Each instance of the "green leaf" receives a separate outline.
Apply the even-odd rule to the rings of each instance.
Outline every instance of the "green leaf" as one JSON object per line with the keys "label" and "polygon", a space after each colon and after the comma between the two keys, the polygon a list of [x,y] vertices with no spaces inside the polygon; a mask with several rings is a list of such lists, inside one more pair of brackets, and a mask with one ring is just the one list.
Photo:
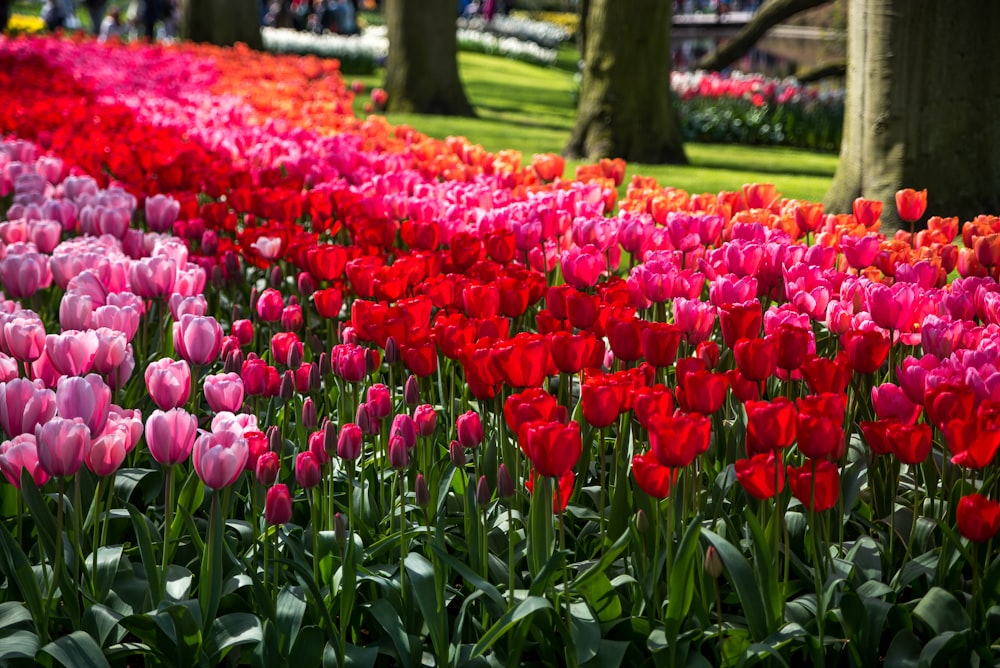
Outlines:
{"label": "green leaf", "polygon": [[464,563],[451,556],[443,546],[433,543],[430,547],[441,562],[462,576],[466,583],[470,584],[478,590],[483,592],[499,609],[507,606],[504,598],[497,588],[481,577]]}
{"label": "green leaf", "polygon": [[206,553],[201,562],[201,566],[198,595],[202,604],[202,627],[207,626],[210,620],[214,619],[222,596],[223,572],[223,523],[220,496],[221,492],[217,490],[213,494],[208,529],[208,539],[206,543]]}
{"label": "green leaf", "polygon": [[164,614],[168,617],[173,626],[178,665],[191,666],[195,665],[203,644],[202,618],[200,609],[197,601],[192,600],[177,603],[166,608],[157,615],[157,623],[161,625]]}
{"label": "green leaf", "polygon": [[[377,646],[364,646],[364,647],[348,644],[345,648],[345,664],[346,668],[374,668],[379,654]],[[324,668],[333,668],[337,666],[336,650],[329,644],[327,644],[323,653],[323,664]]]}
{"label": "green leaf", "polygon": [[619,668],[624,660],[630,646],[630,643],[623,641],[617,641],[600,639],[598,653],[590,660],[585,663],[581,664],[581,668]]}
{"label": "green leaf", "polygon": [[161,597],[162,587],[160,579],[160,568],[156,560],[156,555],[152,541],[149,519],[132,504],[125,504],[130,515],[135,534],[135,538],[138,545],[142,564],[146,579],[149,584],[149,595],[152,603],[155,607]]}
{"label": "green leaf", "polygon": [[106,667],[110,668],[110,664],[93,638],[84,632],[77,630],[42,647],[41,652],[46,653],[62,665],[68,668],[99,668]]}
{"label": "green leaf", "polygon": [[323,649],[326,642],[326,635],[319,626],[308,626],[301,629],[297,634],[288,659],[288,665],[300,668],[309,668],[320,665],[323,654]]}
{"label": "green leaf", "polygon": [[960,650],[967,649],[968,631],[959,633],[948,631],[932,638],[922,649],[919,656],[919,665],[924,666],[939,666],[954,665],[961,657]]}
{"label": "green leaf", "polygon": [[102,546],[98,548],[96,556],[96,571],[94,567],[93,553],[86,560],[86,565],[92,571],[91,576],[97,587],[96,597],[98,601],[104,601],[110,592],[115,580],[124,551],[124,547],[120,545]]}
{"label": "green leaf", "polygon": [[39,639],[37,635],[29,630],[15,630],[7,634],[0,636],[0,661],[5,661],[13,659],[33,659],[38,652],[39,646]]}
{"label": "green leaf", "polygon": [[194,581],[194,575],[190,570],[181,566],[174,564],[170,564],[167,568],[165,580],[165,592],[168,597],[174,601],[182,601],[190,598],[191,593]]}
{"label": "green leaf", "polygon": [[901,631],[894,636],[886,653],[884,665],[896,668],[918,668],[920,664],[919,658],[922,647],[920,640],[910,631]]}
{"label": "green leaf", "polygon": [[570,588],[579,588],[585,586],[590,578],[601,577],[607,580],[606,572],[614,561],[617,559],[618,555],[628,547],[632,539],[632,533],[626,530],[605,553],[579,574],[570,584]]}
{"label": "green leaf", "polygon": [[10,627],[27,623],[31,624],[32,620],[32,616],[23,603],[18,601],[8,601],[0,604],[0,630]]}
{"label": "green leaf", "polygon": [[219,665],[229,649],[236,646],[261,642],[263,636],[260,620],[256,616],[249,613],[236,612],[221,616],[212,622],[204,642],[204,653],[211,661],[213,665]]}
{"label": "green leaf", "polygon": [[769,634],[765,604],[761,599],[754,572],[748,561],[744,557],[732,544],[708,529],[702,529],[702,535],[710,545],[714,546],[722,562],[727,578],[733,586],[740,601],[749,630],[754,640],[764,640]]}
{"label": "green leaf", "polygon": [[701,529],[700,518],[696,516],[689,525],[682,539],[670,570],[669,581],[669,597],[666,615],[666,625],[669,633],[674,641],[683,621],[688,615],[690,609],[697,577],[694,571],[694,558],[697,552],[699,534]]}
{"label": "green leaf", "polygon": [[602,624],[607,624],[618,620],[623,613],[620,597],[605,573],[600,573],[586,579],[582,587],[576,586],[576,590],[591,606]]}
{"label": "green leaf", "polygon": [[549,477],[540,476],[536,479],[530,502],[529,513],[529,523],[527,541],[527,551],[529,570],[533,579],[538,578],[542,570],[550,560],[554,547],[554,538],[552,528],[552,481]]}
{"label": "green leaf", "polygon": [[276,613],[276,624],[279,635],[279,646],[283,651],[294,646],[307,608],[305,598],[300,588],[286,584],[278,594]]}
{"label": "green leaf", "polygon": [[913,611],[913,615],[921,620],[932,630],[935,635],[939,635],[947,631],[967,631],[970,627],[971,621],[965,609],[951,593],[938,587],[932,587],[921,599]]}
{"label": "green leaf", "polygon": [[31,563],[9,531],[4,523],[0,523],[0,549],[2,549],[4,561],[8,567],[0,569],[8,575],[8,587],[12,580],[22,597],[33,619],[43,619],[46,605],[43,601],[42,594]]}
{"label": "green leaf", "polygon": [[[82,623],[83,630],[96,639],[100,645],[104,646],[112,631],[118,627],[124,616],[116,611],[102,604],[92,604],[84,613]],[[125,635],[124,629],[119,629],[118,640]]]}
{"label": "green leaf", "polygon": [[419,607],[430,634],[432,645],[437,656],[442,657],[447,656],[448,651],[447,632],[447,624],[443,618],[447,613],[438,606],[439,596],[434,567],[427,559],[418,553],[411,552],[406,555],[404,563],[407,573],[407,580]]}
{"label": "green leaf", "polygon": [[574,647],[577,662],[584,663],[591,660],[597,656],[600,648],[601,626],[593,612],[585,601],[572,602],[568,607],[569,627],[571,635],[570,641]]}
{"label": "green leaf", "polygon": [[508,612],[502,617],[482,636],[473,649],[472,656],[474,658],[479,656],[492,647],[494,643],[518,624],[521,620],[531,616],[541,610],[548,610],[552,608],[551,604],[548,599],[538,596],[529,596]]}
{"label": "green leaf", "polygon": [[21,471],[22,496],[33,521],[41,544],[49,558],[51,563],[55,558],[56,542],[56,520],[45,501],[45,500],[27,469]]}
{"label": "green leaf", "polygon": [[[128,502],[137,487],[141,486],[150,490],[161,490],[163,485],[159,484],[144,485],[145,479],[152,475],[158,474],[157,469],[139,468],[124,468],[119,470],[115,473],[114,480],[114,494],[115,496]],[[151,501],[154,494],[144,495],[143,502]]]}
{"label": "green leaf", "polygon": [[386,599],[377,599],[367,606],[376,621],[390,639],[396,650],[397,658],[402,666],[406,668],[412,665],[410,643],[398,613]]}

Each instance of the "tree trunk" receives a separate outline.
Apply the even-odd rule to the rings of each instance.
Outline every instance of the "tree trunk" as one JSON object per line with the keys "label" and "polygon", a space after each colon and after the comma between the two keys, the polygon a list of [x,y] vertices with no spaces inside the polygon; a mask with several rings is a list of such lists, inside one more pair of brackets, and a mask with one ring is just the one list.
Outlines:
{"label": "tree trunk", "polygon": [[462,116],[475,116],[474,112],[467,98],[458,73],[456,26],[456,3],[452,0],[385,0],[384,8],[389,40],[385,87],[388,94],[387,110],[391,112],[417,113]]}
{"label": "tree trunk", "polygon": [[673,107],[669,81],[671,66],[670,34],[671,30],[671,3],[664,0],[634,0],[628,3],[617,0],[591,0],[586,22],[586,49],[582,84],[575,128],[564,152],[569,157],[592,160],[607,157],[648,164],[687,163],[679,126]]}
{"label": "tree trunk", "polygon": [[696,64],[696,69],[718,71],[731,65],[744,55],[776,25],[799,13],[828,3],[833,0],[771,0],[763,5],[748,23],[727,43],[715,51],[707,55]]}
{"label": "tree trunk", "polygon": [[928,189],[927,215],[958,216],[965,221],[980,213],[1000,212],[1000,125],[995,121],[1000,104],[1000,70],[989,56],[989,47],[1000,26],[1000,3],[959,0],[943,3],[932,0],[849,0],[847,92],[843,138],[837,171],[825,201],[827,212],[850,212],[853,200],[859,196],[884,202],[883,223],[889,230],[899,228],[893,194],[901,188]]}
{"label": "tree trunk", "polygon": [[259,7],[256,0],[186,0],[182,9],[181,31],[182,37],[191,41],[209,43],[221,46],[231,46],[238,42],[244,43],[254,50],[264,50],[260,27]]}

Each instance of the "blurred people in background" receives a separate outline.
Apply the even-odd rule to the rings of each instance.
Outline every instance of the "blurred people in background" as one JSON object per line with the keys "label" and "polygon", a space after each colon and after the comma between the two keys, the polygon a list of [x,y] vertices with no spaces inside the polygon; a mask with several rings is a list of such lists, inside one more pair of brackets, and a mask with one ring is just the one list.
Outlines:
{"label": "blurred people in background", "polygon": [[127,27],[122,19],[121,10],[116,6],[112,6],[107,13],[100,25],[99,40],[103,42],[114,38],[121,39],[125,38]]}
{"label": "blurred people in background", "polygon": [[95,36],[99,36],[106,6],[106,0],[83,0],[83,3],[88,12],[91,22],[91,28],[92,32]]}

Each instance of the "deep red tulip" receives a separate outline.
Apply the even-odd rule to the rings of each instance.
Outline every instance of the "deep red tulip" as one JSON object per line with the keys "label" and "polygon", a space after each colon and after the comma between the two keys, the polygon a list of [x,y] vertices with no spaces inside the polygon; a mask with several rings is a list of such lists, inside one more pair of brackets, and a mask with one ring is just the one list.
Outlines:
{"label": "deep red tulip", "polygon": [[285,524],[291,520],[292,516],[292,501],[290,493],[285,484],[279,483],[269,488],[266,494],[265,501],[264,516],[267,523],[272,526]]}
{"label": "deep red tulip", "polygon": [[1000,503],[987,498],[981,494],[975,493],[964,496],[959,500],[956,510],[956,522],[960,533],[969,540],[980,542],[988,541],[995,536],[1000,528]]}
{"label": "deep red tulip", "polygon": [[952,462],[963,467],[975,469],[983,468],[994,462],[995,457],[1000,445],[1000,427],[993,421],[984,420],[977,416],[951,419],[942,428],[947,446],[952,456]]}
{"label": "deep red tulip", "polygon": [[816,393],[832,392],[839,393],[844,392],[850,380],[852,373],[848,361],[846,352],[840,351],[833,360],[817,355],[807,356],[800,369],[804,379],[811,392]]}
{"label": "deep red tulip", "polygon": [[640,336],[642,354],[648,363],[658,367],[669,367],[675,362],[681,339],[681,331],[676,325],[665,323],[654,322],[646,325]]}
{"label": "deep red tulip", "polygon": [[295,463],[295,476],[297,484],[304,489],[310,489],[318,485],[321,480],[322,474],[319,461],[313,453],[309,451],[302,451],[296,456]]}
{"label": "deep red tulip", "polygon": [[888,442],[892,451],[901,462],[910,465],[922,464],[930,454],[932,446],[932,437],[933,431],[931,425],[926,423],[914,424],[890,423],[886,433]]}
{"label": "deep red tulip", "polygon": [[797,442],[798,448],[804,455],[813,459],[840,459],[845,451],[845,436],[842,426],[842,419],[835,419],[819,415],[808,414],[800,412],[797,417]]}
{"label": "deep red tulip", "polygon": [[471,410],[459,416],[456,420],[456,427],[457,439],[461,446],[465,448],[474,448],[482,443],[484,435],[482,422],[479,414]]}
{"label": "deep red tulip", "polygon": [[760,336],[763,317],[760,303],[756,299],[747,302],[732,304],[723,304],[719,310],[719,317],[724,342],[726,346],[732,347],[739,340],[745,338],[753,339]]}
{"label": "deep red tulip", "polygon": [[777,367],[787,371],[793,371],[799,369],[805,361],[809,353],[809,345],[811,341],[811,331],[803,327],[787,323],[777,327],[772,335],[776,345],[777,353]]}
{"label": "deep red tulip", "polygon": [[888,336],[884,332],[877,330],[850,330],[844,336],[844,345],[850,366],[855,372],[863,374],[871,374],[880,368],[887,358],[891,343]]}
{"label": "deep red tulip", "polygon": [[634,390],[632,398],[634,415],[642,427],[648,429],[650,420],[655,414],[666,418],[674,413],[674,400],[669,388],[662,384],[658,384],[651,387],[640,387]]}
{"label": "deep red tulip", "polygon": [[777,370],[777,350],[774,339],[770,337],[752,339],[746,338],[739,339],[733,346],[733,352],[737,367],[742,375],[747,379],[759,382],[767,380]]}
{"label": "deep red tulip", "polygon": [[605,377],[597,377],[587,381],[582,385],[581,396],[582,411],[585,420],[592,426],[596,428],[603,428],[611,425],[616,421],[621,410],[622,389]]}
{"label": "deep red tulip", "polygon": [[785,473],[781,460],[780,454],[772,450],[765,453],[758,453],[748,459],[737,459],[735,463],[735,472],[737,480],[750,495],[758,499],[767,499],[773,497],[784,489],[785,481]]}
{"label": "deep red tulip", "polygon": [[582,445],[579,424],[573,421],[567,425],[560,422],[549,422],[538,420],[521,425],[519,436],[519,441],[525,453],[535,470],[541,475],[551,477],[560,477],[571,471],[582,453]]}
{"label": "deep red tulip", "polygon": [[744,404],[747,413],[746,446],[748,456],[790,446],[796,440],[797,410],[794,402],[784,397],[779,397],[771,401],[749,401]]}
{"label": "deep red tulip", "polygon": [[257,480],[261,485],[266,486],[272,485],[278,477],[280,470],[280,458],[277,452],[267,451],[261,454],[258,458],[254,470],[255,476]]}
{"label": "deep red tulip", "polygon": [[832,508],[836,503],[839,497],[840,489],[839,471],[836,465],[829,461],[812,461],[799,468],[787,466],[787,474],[792,493],[806,508],[819,512]]}
{"label": "deep red tulip", "polygon": [[877,455],[886,455],[892,453],[892,447],[888,438],[888,431],[891,425],[896,424],[898,421],[890,420],[879,420],[875,421],[860,421],[859,425],[865,440],[868,445],[870,450]]}
{"label": "deep red tulip", "polygon": [[642,455],[634,455],[632,461],[632,469],[637,485],[647,494],[658,499],[666,498],[669,494],[673,482],[676,478],[676,469],[671,469],[660,464],[654,453],[650,451]]}
{"label": "deep red tulip", "polygon": [[574,374],[589,366],[600,366],[595,363],[595,351],[600,353],[603,358],[604,342],[587,333],[574,334],[564,331],[557,331],[547,335],[552,358],[557,369],[563,373]]}
{"label": "deep red tulip", "polygon": [[973,418],[975,411],[975,397],[974,390],[965,384],[957,383],[942,383],[926,390],[924,397],[924,405],[930,422],[942,430],[951,420],[960,420],[967,421]]}
{"label": "deep red tulip", "polygon": [[761,384],[757,381],[754,381],[747,378],[737,369],[731,369],[725,372],[734,397],[741,402],[755,401],[760,399]]}
{"label": "deep red tulip", "polygon": [[634,362],[642,357],[641,334],[642,322],[637,319],[622,320],[615,318],[609,319],[607,335],[612,352],[618,360],[629,362]]}
{"label": "deep red tulip", "polygon": [[678,374],[679,381],[676,391],[676,398],[682,410],[707,415],[714,413],[721,408],[728,386],[728,380],[725,374],[721,373],[705,371],[694,371],[682,375]]}
{"label": "deep red tulip", "polygon": [[703,341],[696,345],[695,357],[702,360],[705,364],[706,369],[712,371],[718,367],[721,357],[721,351],[719,345],[714,341]]}
{"label": "deep red tulip", "polygon": [[428,336],[424,335],[419,337],[415,337],[406,345],[401,347],[402,360],[409,371],[419,377],[427,377],[436,371],[438,363],[437,348],[432,340]]}
{"label": "deep red tulip", "polygon": [[521,426],[526,423],[539,420],[547,422],[554,421],[564,421],[559,418],[560,413],[565,413],[565,408],[560,406],[556,398],[547,392],[539,388],[531,388],[509,396],[504,403],[504,416],[506,424],[513,434],[519,434]]}
{"label": "deep red tulip", "polygon": [[696,413],[687,414],[681,413],[668,417],[654,416],[650,419],[648,432],[652,451],[662,466],[677,468],[689,465],[695,457],[708,449],[711,435],[711,423],[709,419]]}

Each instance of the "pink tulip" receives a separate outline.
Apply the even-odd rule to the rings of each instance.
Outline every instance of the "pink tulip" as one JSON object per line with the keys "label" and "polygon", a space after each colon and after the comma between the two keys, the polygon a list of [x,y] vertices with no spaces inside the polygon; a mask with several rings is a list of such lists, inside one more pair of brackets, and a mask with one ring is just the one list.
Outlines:
{"label": "pink tulip", "polygon": [[370,415],[377,419],[382,419],[388,417],[392,409],[391,398],[388,388],[383,384],[379,383],[368,388],[366,396]]}
{"label": "pink tulip", "polygon": [[122,364],[129,353],[128,343],[125,335],[121,332],[106,327],[94,330],[98,343],[93,362],[93,370],[104,375],[110,374]]}
{"label": "pink tulip", "polygon": [[134,261],[129,265],[128,278],[131,291],[141,297],[148,298],[165,298],[172,292],[176,278],[177,266],[173,259],[160,255]]}
{"label": "pink tulip", "polygon": [[365,348],[357,344],[348,343],[334,346],[331,352],[332,367],[334,374],[349,382],[357,382],[363,379],[367,374],[367,365]]}
{"label": "pink tulip", "polygon": [[243,435],[251,431],[258,431],[258,421],[255,415],[245,413],[235,414],[231,412],[219,412],[212,420],[210,429],[214,434],[223,431],[231,431],[236,434]]}
{"label": "pink tulip", "polygon": [[473,448],[478,446],[482,441],[484,436],[482,423],[479,414],[471,410],[457,417],[456,424],[457,438],[461,446],[467,448]]}
{"label": "pink tulip", "polygon": [[35,427],[35,436],[37,444],[39,462],[43,469],[52,477],[69,477],[76,473],[83,464],[86,449],[90,442],[90,430],[80,418],[67,419],[59,417],[55,417],[50,420]]}
{"label": "pink tulip", "polygon": [[413,417],[416,427],[418,436],[423,437],[427,437],[433,435],[436,427],[437,417],[437,413],[432,405],[426,404],[420,404],[414,410]]}
{"label": "pink tulip", "polygon": [[196,472],[206,486],[213,489],[222,489],[232,484],[243,470],[250,453],[246,439],[230,430],[216,433],[206,433],[199,436],[195,443],[193,451],[193,464]]}
{"label": "pink tulip", "polygon": [[163,358],[149,365],[145,371],[145,380],[148,392],[155,403],[164,411],[182,406],[187,403],[190,396],[191,371],[186,361]]}
{"label": "pink tulip", "polygon": [[171,314],[175,321],[179,321],[183,315],[188,314],[196,316],[203,316],[207,313],[208,307],[207,302],[204,295],[200,294],[193,296],[186,296],[175,292],[168,300],[168,304]]}
{"label": "pink tulip", "polygon": [[871,393],[872,400],[876,415],[880,420],[893,419],[907,425],[915,424],[923,409],[922,405],[912,402],[899,386],[890,383],[886,383],[872,388]]}
{"label": "pink tulip", "polygon": [[204,380],[204,393],[210,408],[216,412],[226,411],[235,413],[242,407],[244,396],[244,389],[242,380],[238,373],[225,373],[206,376]]}
{"label": "pink tulip", "polygon": [[59,221],[48,219],[33,221],[28,226],[28,240],[35,244],[39,252],[50,255],[54,249],[58,246],[63,229],[62,225]]}
{"label": "pink tulip", "polygon": [[347,423],[342,426],[338,437],[337,446],[337,454],[341,459],[348,460],[356,459],[360,456],[363,445],[363,434],[361,429],[357,424],[351,423]]}
{"label": "pink tulip", "polygon": [[22,362],[33,362],[40,357],[45,347],[46,333],[42,322],[35,314],[15,317],[3,323],[3,343],[6,350],[12,356]]}
{"label": "pink tulip", "polygon": [[91,438],[95,438],[103,431],[108,418],[111,395],[111,391],[98,374],[89,374],[85,377],[73,376],[64,376],[58,381],[56,391],[56,405],[60,417],[69,419],[80,418],[87,426],[90,432]]}
{"label": "pink tulip", "polygon": [[202,366],[209,364],[217,359],[222,345],[223,331],[217,320],[211,316],[203,316],[183,315],[179,322],[173,323],[173,337],[175,349],[179,355],[193,365]]}
{"label": "pink tulip", "polygon": [[26,433],[33,433],[38,424],[48,422],[56,413],[56,394],[51,390],[47,389],[40,383],[30,381],[26,379],[17,378],[0,385],[0,426],[11,438]]}
{"label": "pink tulip", "polygon": [[109,304],[96,308],[93,312],[91,322],[93,328],[107,328],[123,333],[127,341],[131,341],[139,327],[141,312],[132,306],[116,306]]}
{"label": "pink tulip", "polygon": [[60,325],[63,330],[85,330],[91,327],[93,308],[93,301],[89,296],[73,292],[65,292],[61,300],[59,310],[59,317]]}
{"label": "pink tulip", "polygon": [[279,321],[284,307],[284,301],[280,292],[272,288],[266,288],[257,299],[256,310],[259,318],[266,322],[275,322]]}
{"label": "pink tulip", "polygon": [[561,263],[563,276],[566,282],[576,288],[582,290],[595,285],[603,272],[607,269],[606,256],[602,253],[592,243],[580,248],[574,248],[563,252],[561,256]]}
{"label": "pink tulip", "polygon": [[35,380],[41,383],[43,387],[54,388],[62,374],[55,368],[50,359],[47,352],[43,351],[42,355],[38,359],[31,363],[31,374]]}
{"label": "pink tulip", "polygon": [[180,212],[180,203],[172,197],[162,194],[158,194],[146,199],[145,204],[145,215],[146,223],[150,231],[157,232],[166,232],[170,231]]}
{"label": "pink tulip", "polygon": [[13,358],[0,352],[0,384],[17,378],[19,375],[18,361]]}
{"label": "pink tulip", "polygon": [[0,282],[3,286],[4,292],[9,298],[20,299],[32,296],[40,289],[51,285],[52,275],[46,256],[34,251],[29,252],[13,253],[8,247],[8,253],[0,262]]}
{"label": "pink tulip", "polygon": [[61,374],[73,376],[84,375],[91,370],[98,346],[98,339],[96,333],[92,330],[68,330],[57,334],[50,334],[46,336],[46,352],[51,363]]}
{"label": "pink tulip", "polygon": [[105,430],[96,438],[92,439],[85,455],[85,463],[92,472],[101,477],[113,474],[122,464],[129,450],[129,428],[125,423],[114,421],[108,421]]}
{"label": "pink tulip", "polygon": [[871,265],[880,248],[880,236],[876,235],[869,235],[862,237],[858,237],[846,235],[841,238],[841,250],[846,260],[850,266],[856,269],[863,269]]}
{"label": "pink tulip", "polygon": [[42,487],[50,477],[39,464],[36,439],[33,433],[26,433],[16,436],[11,440],[0,443],[0,470],[9,482],[19,490],[21,486],[21,473],[25,468],[32,477],[36,487]]}
{"label": "pink tulip", "polygon": [[125,355],[120,365],[110,372],[106,374],[106,381],[113,390],[119,390],[128,382],[134,370],[135,365],[135,361],[131,344],[126,345]]}
{"label": "pink tulip", "polygon": [[[124,426],[127,432],[126,451],[131,452],[139,442],[143,435],[144,426],[142,420],[142,415],[140,409],[125,409],[112,403],[109,408],[108,423]],[[105,430],[109,429],[106,425]]]}
{"label": "pink tulip", "polygon": [[186,460],[190,454],[195,441],[197,430],[197,418],[178,407],[165,412],[160,410],[154,410],[146,421],[145,428],[146,443],[154,459],[163,466],[173,466]]}

